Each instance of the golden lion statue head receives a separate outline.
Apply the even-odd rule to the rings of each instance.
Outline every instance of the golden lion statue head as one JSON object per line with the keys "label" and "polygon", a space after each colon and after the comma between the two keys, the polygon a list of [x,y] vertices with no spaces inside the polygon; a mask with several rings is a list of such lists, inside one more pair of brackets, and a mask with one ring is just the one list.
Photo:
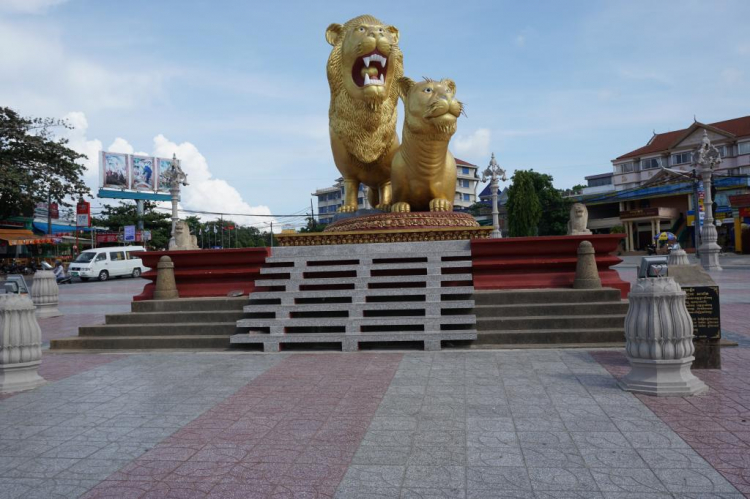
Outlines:
{"label": "golden lion statue head", "polygon": [[403,77],[398,81],[399,93],[403,100],[406,114],[404,124],[405,128],[414,133],[423,134],[445,134],[449,137],[455,133],[457,124],[457,118],[463,113],[463,104],[455,98],[456,88],[455,82],[450,79],[444,79],[437,81],[426,78],[422,81],[417,83],[407,77]]}
{"label": "golden lion statue head", "polygon": [[377,107],[390,97],[396,97],[394,81],[403,76],[403,56],[398,46],[399,32],[397,28],[385,25],[373,16],[363,15],[347,21],[344,25],[333,23],[326,29],[326,40],[334,47],[329,58],[327,69],[329,83],[333,93],[335,85],[337,90],[343,87],[352,99],[367,102],[370,106]]}

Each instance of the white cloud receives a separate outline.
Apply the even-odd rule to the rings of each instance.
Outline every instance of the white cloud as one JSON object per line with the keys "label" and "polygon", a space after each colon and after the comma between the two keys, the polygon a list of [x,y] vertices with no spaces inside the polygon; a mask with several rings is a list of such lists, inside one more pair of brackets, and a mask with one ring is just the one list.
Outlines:
{"label": "white cloud", "polygon": [[68,147],[78,152],[87,156],[87,158],[80,161],[86,168],[84,180],[93,193],[98,186],[99,166],[98,156],[102,148],[102,141],[95,139],[91,140],[87,139],[88,122],[84,113],[80,112],[71,112],[65,115],[63,119],[67,121],[73,128],[65,130],[61,135],[69,140]]}
{"label": "white cloud", "polygon": [[30,14],[42,14],[52,7],[66,2],[68,0],[0,0],[0,11]]}
{"label": "white cloud", "polygon": [[462,159],[471,158],[483,158],[489,156],[490,152],[490,147],[491,133],[489,129],[481,128],[468,135],[458,135],[454,140],[453,145],[453,149],[458,157]]}
{"label": "white cloud", "polygon": [[[153,138],[153,149],[151,153],[137,151],[125,138],[117,137],[106,150],[118,153],[148,155],[171,158],[175,153],[180,160],[182,168],[188,176],[188,186],[182,188],[180,207],[189,210],[230,213],[239,213],[248,216],[231,216],[225,217],[246,225],[254,225],[261,228],[268,222],[273,222],[277,232],[282,227],[273,217],[258,217],[252,215],[272,215],[268,206],[252,206],[243,200],[238,191],[225,180],[214,177],[206,159],[192,143],[186,142],[178,144],[169,140],[164,135],[160,134]],[[102,149],[102,140],[86,138],[89,126],[87,118],[83,112],[70,112],[63,117],[75,128],[62,131],[59,136],[69,139],[68,147],[87,156],[82,162],[86,168],[85,181],[94,193],[98,189],[99,175],[99,153]],[[198,215],[205,220],[219,219],[216,215]],[[161,206],[170,206],[167,202]]]}
{"label": "white cloud", "polygon": [[142,105],[147,105],[163,93],[167,71],[160,69],[140,68],[136,70],[120,67],[110,67],[67,52],[57,31],[36,23],[4,22],[0,19],[0,47],[7,47],[12,49],[0,51],[0,100],[10,104],[24,114],[37,115],[61,115],[72,107],[81,109],[88,113],[109,109],[127,109]]}
{"label": "white cloud", "polygon": [[524,47],[526,43],[526,36],[523,34],[518,34],[514,40],[514,44],[519,47]]}
{"label": "white cloud", "polygon": [[[181,196],[181,205],[186,209],[192,209],[212,212],[235,213],[249,216],[230,216],[231,219],[243,224],[250,224],[258,226],[270,222],[280,228],[279,222],[271,217],[257,217],[252,215],[271,215],[270,209],[266,206],[252,206],[244,200],[237,190],[225,180],[213,177],[206,159],[191,142],[185,142],[178,144],[169,140],[164,135],[160,134],[154,138],[153,151],[154,156],[170,158],[175,154],[180,161],[181,165],[187,176],[188,186],[183,188]],[[219,217],[207,215],[201,218],[215,219]]]}

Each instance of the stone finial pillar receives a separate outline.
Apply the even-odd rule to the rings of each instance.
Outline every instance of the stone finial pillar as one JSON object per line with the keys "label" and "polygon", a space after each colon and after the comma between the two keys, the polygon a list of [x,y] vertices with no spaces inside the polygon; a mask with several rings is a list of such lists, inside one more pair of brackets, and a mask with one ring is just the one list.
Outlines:
{"label": "stone finial pillar", "polygon": [[703,382],[691,373],[690,368],[694,359],[693,324],[685,304],[685,294],[677,283],[670,277],[659,278],[639,278],[631,290],[629,296],[630,305],[625,320],[626,354],[633,369],[620,381],[621,388],[632,392],[658,396],[687,396],[701,394],[709,389]]}
{"label": "stone finial pillar", "polygon": [[54,317],[62,315],[58,309],[58,300],[59,290],[55,275],[52,271],[39,270],[35,272],[31,292],[31,298],[36,308],[37,317],[41,318]]}
{"label": "stone finial pillar", "polygon": [[41,330],[37,322],[34,304],[28,296],[16,294],[0,294],[0,393],[7,393],[34,388],[44,383],[44,379],[38,375],[38,368],[41,363]]}
{"label": "stone finial pillar", "polygon": [[591,242],[586,240],[580,243],[577,252],[578,259],[577,260],[575,279],[573,285],[573,289],[597,289],[601,288],[601,280],[599,276],[595,256],[595,250]]}
{"label": "stone finial pillar", "polygon": [[156,300],[166,300],[179,298],[179,294],[177,289],[174,272],[174,264],[169,256],[166,255],[161,257],[157,265],[157,276],[154,294],[153,298]]}
{"label": "stone finial pillar", "polygon": [[687,255],[686,251],[682,249],[675,249],[677,250],[672,250],[668,256],[668,265],[669,267],[686,265],[690,265]]}

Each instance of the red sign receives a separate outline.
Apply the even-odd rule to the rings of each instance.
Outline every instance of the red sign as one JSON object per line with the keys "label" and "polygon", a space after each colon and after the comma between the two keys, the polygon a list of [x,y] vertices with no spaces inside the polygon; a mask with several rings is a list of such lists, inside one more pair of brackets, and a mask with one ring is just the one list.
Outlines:
{"label": "red sign", "polygon": [[739,208],[739,216],[743,218],[750,217],[750,207],[743,207]]}
{"label": "red sign", "polygon": [[90,214],[90,203],[82,200],[78,202],[76,209],[76,213],[79,214]]}
{"label": "red sign", "polygon": [[[97,245],[101,244],[110,243],[123,243],[123,234],[115,232],[107,232],[101,233],[101,232],[96,234],[96,241]],[[142,231],[140,231],[136,231],[135,238],[135,242],[144,242]],[[146,240],[150,240],[150,231],[143,231],[147,233],[147,237]]]}
{"label": "red sign", "polygon": [[740,195],[729,196],[729,200],[732,207],[746,207],[750,206],[750,194],[746,194]]}
{"label": "red sign", "polygon": [[57,203],[51,203],[49,206],[49,217],[53,219],[59,219],[59,207]]}
{"label": "red sign", "polygon": [[96,233],[96,241],[97,245],[105,243],[118,243],[118,233]]}

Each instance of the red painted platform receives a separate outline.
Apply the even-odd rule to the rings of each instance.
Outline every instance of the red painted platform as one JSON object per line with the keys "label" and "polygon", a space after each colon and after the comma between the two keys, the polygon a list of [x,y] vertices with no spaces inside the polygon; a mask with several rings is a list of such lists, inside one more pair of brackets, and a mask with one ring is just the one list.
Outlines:
{"label": "red painted platform", "polygon": [[149,300],[153,298],[156,278],[156,269],[159,258],[166,255],[171,258],[175,266],[175,278],[180,297],[205,297],[226,296],[230,291],[241,290],[247,295],[255,289],[254,283],[260,274],[260,269],[269,253],[269,248],[244,248],[238,249],[179,251],[144,252],[140,254],[145,266],[153,269],[142,276],[152,281],[145,286],[141,294],[134,296],[134,301]]}
{"label": "red painted platform", "polygon": [[502,289],[571,288],[574,281],[578,246],[582,240],[589,240],[595,248],[595,256],[602,286],[619,289],[624,299],[630,291],[630,284],[620,278],[618,272],[610,267],[623,261],[613,254],[625,234],[603,234],[596,235],[553,236],[472,240],[471,244],[474,287],[479,290]]}

